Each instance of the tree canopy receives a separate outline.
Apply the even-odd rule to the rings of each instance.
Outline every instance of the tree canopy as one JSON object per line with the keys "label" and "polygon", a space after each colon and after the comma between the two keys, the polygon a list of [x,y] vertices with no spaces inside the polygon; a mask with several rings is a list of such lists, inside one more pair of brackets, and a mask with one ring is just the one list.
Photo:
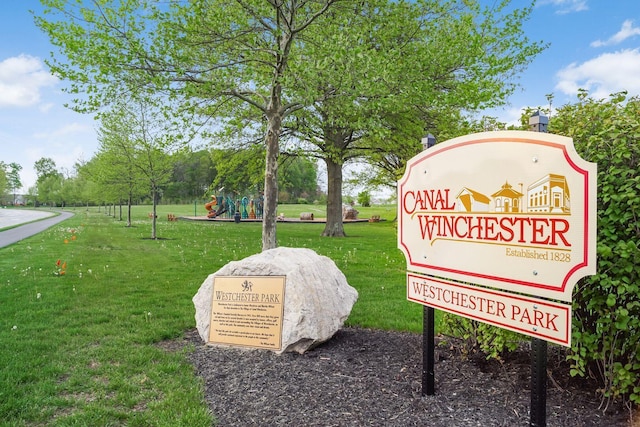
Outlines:
{"label": "tree canopy", "polygon": [[[303,139],[315,145],[337,179],[327,178],[334,191],[341,185],[341,164],[373,147],[390,151],[408,139],[388,137],[399,122],[413,129],[405,134],[417,137],[432,116],[458,109],[472,110],[502,102],[515,86],[512,79],[542,48],[525,39],[520,28],[531,9],[525,8],[504,12],[511,2],[504,0],[484,10],[478,1],[459,0],[381,1],[358,2],[351,0],[284,1],[192,0],[185,2],[158,2],[147,0],[111,1],[107,0],[75,1],[41,0],[46,9],[36,21],[62,53],[48,62],[55,74],[70,82],[69,91],[77,95],[73,108],[83,112],[98,112],[124,96],[165,96],[165,118],[193,131],[213,123],[243,131],[261,130],[265,147],[263,249],[277,247],[276,224],[278,158],[284,121]],[[329,201],[328,211],[338,213],[339,193]]]}
{"label": "tree canopy", "polygon": [[64,59],[54,58],[49,64],[55,74],[71,82],[71,91],[80,95],[73,106],[79,111],[94,111],[126,94],[147,90],[167,94],[173,115],[177,106],[184,110],[197,111],[204,116],[234,118],[239,105],[248,105],[265,118],[267,125],[265,136],[265,204],[263,226],[263,250],[276,247],[277,163],[282,119],[300,107],[302,100],[289,99],[283,90],[295,83],[295,78],[289,76],[296,65],[302,66],[303,58],[297,47],[302,34],[311,29],[317,19],[333,6],[336,0],[270,2],[254,1],[246,2],[227,0],[216,1],[198,0],[183,2],[158,3],[141,0],[114,3],[106,0],[80,1],[62,3],[56,0],[41,0],[45,8],[44,15],[36,19],[37,24],[48,34],[53,44],[61,49]]}

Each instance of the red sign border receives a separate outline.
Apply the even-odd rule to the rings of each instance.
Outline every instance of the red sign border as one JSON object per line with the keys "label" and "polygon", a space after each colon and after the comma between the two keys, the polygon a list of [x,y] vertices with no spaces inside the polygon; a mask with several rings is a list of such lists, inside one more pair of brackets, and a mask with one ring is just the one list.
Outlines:
{"label": "red sign border", "polygon": [[[409,266],[429,269],[428,273],[422,270],[418,272],[429,274],[438,274],[433,272],[452,273],[464,277],[485,279],[490,281],[508,283],[533,288],[549,290],[564,293],[569,282],[569,278],[579,270],[588,266],[590,230],[589,217],[590,208],[589,194],[593,191],[589,186],[589,171],[581,168],[570,158],[566,145],[559,143],[532,138],[486,136],[475,139],[467,140],[444,147],[438,150],[426,150],[423,156],[407,166],[409,171],[425,160],[447,151],[469,145],[500,142],[514,142],[537,145],[541,145],[562,150],[564,156],[568,164],[579,174],[583,176],[584,190],[584,222],[583,233],[584,239],[583,256],[580,264],[576,264],[565,276],[560,287],[546,284],[489,275],[420,263],[411,259],[411,253],[402,240],[403,215],[399,215],[399,243],[403,248]],[[411,174],[408,173],[398,187],[398,202],[400,207],[401,201],[402,189]]]}

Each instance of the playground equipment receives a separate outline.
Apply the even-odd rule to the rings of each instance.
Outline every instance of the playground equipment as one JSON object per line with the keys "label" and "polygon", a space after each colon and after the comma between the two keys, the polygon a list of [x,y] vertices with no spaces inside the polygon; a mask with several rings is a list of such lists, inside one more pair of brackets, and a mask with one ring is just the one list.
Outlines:
{"label": "playground equipment", "polygon": [[[226,212],[227,210],[225,206],[225,201],[223,197],[219,207],[218,204],[217,199],[215,195],[211,195],[211,201],[205,204],[205,208],[208,212],[207,214],[207,218],[214,218]],[[217,209],[214,208],[218,205]]]}
{"label": "playground equipment", "polygon": [[206,217],[211,219],[216,218],[223,214],[228,218],[234,218],[237,222],[241,219],[258,219],[262,218],[263,212],[263,197],[261,196],[255,199],[250,199],[246,196],[235,200],[231,197],[219,196],[211,195],[211,201],[205,204],[205,208],[208,212]]}

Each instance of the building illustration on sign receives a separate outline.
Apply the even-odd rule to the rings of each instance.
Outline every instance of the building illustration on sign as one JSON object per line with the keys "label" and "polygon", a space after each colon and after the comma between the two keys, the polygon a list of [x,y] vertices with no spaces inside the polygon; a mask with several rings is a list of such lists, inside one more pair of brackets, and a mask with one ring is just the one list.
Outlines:
{"label": "building illustration on sign", "polygon": [[517,213],[521,212],[522,199],[523,193],[514,190],[507,181],[500,190],[491,195],[495,203],[495,207],[494,212]]}
{"label": "building illustration on sign", "polygon": [[[456,208],[457,212],[478,213],[488,212],[501,213],[521,213],[570,214],[570,199],[569,190],[566,178],[562,175],[554,174],[547,174],[527,187],[526,198],[522,189],[517,192],[507,180],[499,190],[489,196],[464,186],[456,196]],[[523,184],[519,184],[521,188]]]}
{"label": "building illustration on sign", "polygon": [[565,176],[554,174],[549,174],[528,186],[528,212],[536,213],[541,212],[553,214],[570,214],[570,196],[569,189]]}

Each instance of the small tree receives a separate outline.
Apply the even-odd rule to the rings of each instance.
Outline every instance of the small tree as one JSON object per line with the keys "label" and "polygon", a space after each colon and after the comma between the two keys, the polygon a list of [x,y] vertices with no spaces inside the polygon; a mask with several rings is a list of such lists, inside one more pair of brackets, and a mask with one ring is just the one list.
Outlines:
{"label": "small tree", "polygon": [[1,160],[0,163],[0,203],[4,204],[3,197],[5,196],[5,192],[8,190],[8,181],[6,175],[6,166]]}
{"label": "small tree", "polygon": [[357,197],[357,200],[358,204],[364,207],[369,207],[371,204],[371,196],[369,192],[370,191],[364,191],[360,192]]}
{"label": "small tree", "polygon": [[62,196],[62,190],[64,178],[61,173],[57,173],[53,174],[49,174],[37,183],[38,195],[39,200],[55,207],[55,206],[62,205],[63,201]]}
{"label": "small tree", "polygon": [[[179,140],[173,123],[165,119],[152,99],[130,99],[128,103],[120,105],[109,113],[103,115],[103,127],[101,133],[101,152],[103,156],[102,178],[116,182],[113,173],[119,174],[118,184],[127,191],[129,201],[144,180],[151,193],[152,207],[152,226],[151,239],[157,239],[157,207],[161,187],[168,182],[173,171],[173,164],[171,155],[185,145]],[[117,166],[115,171],[108,166]]]}
{"label": "small tree", "polygon": [[9,164],[9,170],[6,175],[8,182],[8,188],[12,191],[13,195],[13,204],[15,205],[17,200],[17,196],[16,191],[23,187],[20,178],[20,171],[22,170],[22,166],[14,162]]}

